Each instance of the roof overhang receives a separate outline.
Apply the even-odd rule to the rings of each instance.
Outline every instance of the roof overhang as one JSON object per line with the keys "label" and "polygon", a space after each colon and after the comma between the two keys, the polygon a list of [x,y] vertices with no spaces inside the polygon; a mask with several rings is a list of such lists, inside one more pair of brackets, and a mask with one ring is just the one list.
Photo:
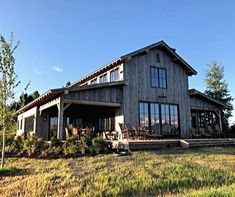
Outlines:
{"label": "roof overhang", "polygon": [[126,81],[118,81],[114,82],[110,82],[98,84],[94,84],[85,86],[75,87],[66,88],[54,89],[49,90],[36,99],[20,109],[14,114],[17,115],[26,111],[36,106],[39,106],[44,104],[64,94],[69,94],[69,92],[73,92],[77,91],[88,90],[96,89],[110,87],[118,86],[121,87],[128,84],[127,83]]}
{"label": "roof overhang", "polygon": [[30,109],[36,106],[41,105],[59,96],[65,92],[66,88],[61,88],[59,89],[53,89],[49,90],[33,101],[29,103],[23,107],[21,108],[17,111],[16,111],[15,115],[17,115]]}
{"label": "roof overhang", "polygon": [[230,107],[214,99],[199,91],[195,89],[190,89],[189,92],[190,97],[197,97],[212,103],[217,106],[218,106],[223,109],[229,109]]}
{"label": "roof overhang", "polygon": [[197,71],[190,66],[184,59],[177,54],[175,49],[172,48],[168,45],[167,45],[163,40],[158,42],[143,48],[128,54],[121,57],[121,59],[126,59],[130,57],[136,56],[136,55],[148,53],[149,50],[153,49],[158,48],[165,51],[168,54],[172,57],[173,61],[178,63],[186,70],[186,74],[189,76],[196,75],[197,73]]}

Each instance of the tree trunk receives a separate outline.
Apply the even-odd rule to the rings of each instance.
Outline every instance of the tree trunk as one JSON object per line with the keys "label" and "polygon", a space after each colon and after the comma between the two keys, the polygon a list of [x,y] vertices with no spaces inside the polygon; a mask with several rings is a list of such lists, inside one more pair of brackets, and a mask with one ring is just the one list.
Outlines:
{"label": "tree trunk", "polygon": [[3,133],[2,134],[3,138],[2,151],[1,165],[1,169],[3,169],[4,165],[5,153],[5,140],[6,128],[4,124],[3,129]]}

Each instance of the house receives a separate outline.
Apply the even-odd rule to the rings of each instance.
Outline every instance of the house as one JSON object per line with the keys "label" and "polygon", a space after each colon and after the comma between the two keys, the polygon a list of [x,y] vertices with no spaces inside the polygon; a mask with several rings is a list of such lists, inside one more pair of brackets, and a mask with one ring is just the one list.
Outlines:
{"label": "house", "polygon": [[[198,73],[181,57],[176,52],[176,50],[167,45],[164,41],[160,41],[151,45],[118,58],[106,65],[81,79],[64,88],[54,89],[49,90],[38,98],[17,111],[18,118],[17,131],[17,135],[21,135],[26,132],[34,133],[35,135],[48,141],[52,136],[56,136],[60,139],[65,139],[65,127],[70,124],[78,128],[93,127],[96,133],[109,130],[120,132],[119,123],[128,123],[132,125],[138,125],[149,128],[157,133],[161,133],[164,137],[181,138],[190,138],[192,135],[191,128],[198,129],[207,125],[218,125],[221,129],[221,111],[227,106],[210,98],[197,90],[189,90],[188,83],[188,77]],[[171,132],[173,128],[176,132]]]}

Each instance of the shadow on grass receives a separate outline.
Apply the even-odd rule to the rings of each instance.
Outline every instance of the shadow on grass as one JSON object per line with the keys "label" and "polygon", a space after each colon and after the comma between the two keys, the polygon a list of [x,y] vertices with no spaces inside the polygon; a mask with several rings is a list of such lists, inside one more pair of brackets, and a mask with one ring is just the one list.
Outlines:
{"label": "shadow on grass", "polygon": [[152,152],[153,154],[160,155],[170,154],[179,155],[195,154],[206,155],[212,155],[210,154],[217,155],[235,155],[235,146],[215,146],[211,147],[195,147],[187,149],[179,148],[169,148],[154,150],[144,150],[147,152]]}
{"label": "shadow on grass", "polygon": [[13,176],[18,176],[27,175],[29,174],[29,170],[25,169],[19,169],[12,167],[10,168],[6,168],[0,169],[0,177]]}

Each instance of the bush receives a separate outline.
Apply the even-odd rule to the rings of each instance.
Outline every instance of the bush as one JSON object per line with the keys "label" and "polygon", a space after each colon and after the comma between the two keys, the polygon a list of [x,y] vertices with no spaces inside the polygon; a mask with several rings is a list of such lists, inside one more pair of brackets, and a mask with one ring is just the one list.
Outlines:
{"label": "bush", "polygon": [[20,153],[22,151],[23,147],[23,140],[21,136],[16,136],[14,140],[13,141],[10,146],[11,148],[10,147],[11,151],[10,152],[16,153]]}
{"label": "bush", "polygon": [[78,139],[74,137],[70,137],[70,138],[66,140],[62,147],[64,151],[64,154],[67,155],[73,155],[78,153],[79,151],[79,145],[77,140]]}
{"label": "bush", "polygon": [[28,156],[31,156],[36,153],[40,153],[48,148],[48,145],[41,139],[39,139],[34,135],[30,136],[28,136],[25,140],[24,138],[23,145],[23,150],[27,152]]}
{"label": "bush", "polygon": [[51,147],[57,147],[61,146],[61,141],[55,137],[51,137],[50,142],[51,140]]}
{"label": "bush", "polygon": [[103,152],[107,151],[108,146],[106,141],[101,137],[96,137],[92,139],[92,146],[93,150],[97,153],[105,153]]}
{"label": "bush", "polygon": [[92,141],[91,137],[86,136],[82,136],[84,137],[81,137],[80,142],[80,150],[83,156],[84,155],[87,153],[93,152],[92,151]]}

